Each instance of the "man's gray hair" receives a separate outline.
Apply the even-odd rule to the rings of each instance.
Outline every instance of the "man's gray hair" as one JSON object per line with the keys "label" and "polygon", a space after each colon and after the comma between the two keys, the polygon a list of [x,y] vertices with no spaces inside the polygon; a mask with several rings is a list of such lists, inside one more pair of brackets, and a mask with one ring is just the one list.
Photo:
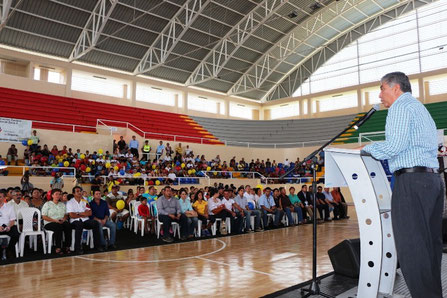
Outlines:
{"label": "man's gray hair", "polygon": [[411,85],[408,76],[406,75],[402,72],[391,72],[393,73],[389,73],[382,77],[381,82],[385,83],[391,87],[392,87],[397,84],[399,85],[402,92],[412,92],[411,87]]}

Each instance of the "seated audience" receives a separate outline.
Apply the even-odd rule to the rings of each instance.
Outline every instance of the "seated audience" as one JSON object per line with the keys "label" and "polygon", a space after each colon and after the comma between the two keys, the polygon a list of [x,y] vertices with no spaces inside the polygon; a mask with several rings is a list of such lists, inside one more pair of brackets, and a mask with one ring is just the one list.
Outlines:
{"label": "seated audience", "polygon": [[7,157],[8,165],[10,165],[12,161],[14,161],[16,166],[18,165],[18,153],[17,149],[13,143],[8,150],[7,153]]}
{"label": "seated audience", "polygon": [[341,205],[341,207],[343,211],[341,218],[349,218],[348,213],[348,206],[341,192],[339,187],[335,187],[331,192],[332,196],[334,199],[334,201]]}
{"label": "seated audience", "polygon": [[28,208],[29,206],[25,201],[21,200],[21,193],[14,189],[11,191],[11,195],[12,199],[8,202],[8,205],[12,206],[14,210],[14,213],[16,216],[17,219],[17,213],[19,209],[24,208]]}
{"label": "seated audience", "polygon": [[78,186],[75,186],[72,191],[73,197],[70,201],[68,201],[66,206],[67,212],[70,217],[70,222],[72,227],[75,231],[75,250],[77,254],[83,254],[83,250],[81,244],[83,229],[88,229],[92,230],[93,234],[95,248],[99,251],[104,251],[100,245],[99,222],[88,218],[92,215],[92,211],[87,201],[82,198],[82,188]]}
{"label": "seated audience", "polygon": [[330,191],[329,193],[329,188],[324,188],[323,194],[325,195],[326,201],[333,209],[333,213],[334,215],[333,219],[336,220],[337,220],[344,217],[344,211],[342,207],[339,203],[335,201],[331,193]]}
{"label": "seated audience", "polygon": [[[316,195],[317,207],[319,211],[321,220],[322,219],[324,219],[324,221],[328,221],[332,220],[330,216],[330,207],[332,207],[326,200],[326,198],[324,194],[322,192],[322,187],[320,186],[318,186]],[[310,187],[310,191],[312,191],[312,187]]]}
{"label": "seated audience", "polygon": [[293,218],[292,213],[293,212],[297,213],[298,219],[298,224],[302,223],[303,218],[302,213],[301,207],[294,206],[291,202],[289,198],[286,194],[286,191],[284,187],[280,187],[280,196],[279,194],[280,200],[280,205],[282,209],[286,214],[289,222],[289,225],[295,225]]}
{"label": "seated audience", "polygon": [[68,216],[65,204],[61,202],[62,193],[60,189],[55,188],[51,190],[51,200],[44,204],[42,208],[42,218],[44,221],[44,229],[55,232],[53,236],[55,240],[55,253],[61,255],[63,254],[62,247],[62,233],[65,237],[65,242],[64,250],[66,253],[70,253],[71,238],[72,234],[72,229],[70,223],[68,223]]}
{"label": "seated audience", "polygon": [[[18,242],[20,235],[15,224],[16,217],[14,209],[11,205],[6,204],[6,193],[4,190],[0,190],[0,235],[8,235],[10,238],[9,244],[2,242],[1,246],[2,250],[2,261],[6,260],[8,253],[10,256],[14,254],[15,244]],[[9,251],[7,254],[7,250]]]}
{"label": "seated audience", "polygon": [[195,211],[196,211],[198,216],[198,220],[202,220],[202,235],[206,236],[210,236],[210,234],[209,230],[214,222],[211,218],[209,214],[208,205],[208,203],[204,198],[203,192],[199,191],[196,194],[195,198],[195,202],[193,203],[193,207]]}
{"label": "seated audience", "polygon": [[137,216],[139,219],[143,219],[144,221],[145,232],[147,233],[151,232],[153,234],[155,233],[154,226],[155,218],[152,217],[149,207],[147,203],[147,198],[143,196],[141,196],[140,200],[141,204],[138,206],[137,211]]}
{"label": "seated audience", "polygon": [[172,243],[174,239],[170,235],[171,223],[175,222],[179,223],[180,227],[181,240],[185,240],[187,232],[187,219],[186,215],[182,214],[179,201],[172,196],[172,190],[170,186],[165,186],[163,194],[156,202],[157,209],[158,215],[159,220],[163,223],[163,236],[162,240],[169,243]]}
{"label": "seated audience", "polygon": [[224,192],[224,196],[222,200],[221,201],[222,203],[229,212],[230,210],[230,215],[232,231],[234,231],[238,233],[242,232],[243,226],[242,224],[244,216],[244,212],[242,208],[232,199],[233,195],[231,194],[233,194],[231,189],[225,189]]}
{"label": "seated audience", "polygon": [[274,227],[279,227],[279,223],[282,216],[283,215],[280,210],[276,207],[274,199],[271,193],[271,189],[270,187],[266,187],[265,189],[265,193],[260,197],[259,202],[258,202],[261,209],[262,214],[263,218],[264,228],[268,228],[268,214],[270,214],[274,215]]}
{"label": "seated audience", "polygon": [[116,203],[120,200],[124,200],[124,196],[120,193],[118,192],[119,190],[119,186],[117,185],[113,185],[111,191],[108,195],[106,199],[107,202],[109,207],[110,216],[112,220],[112,221],[116,221],[118,217],[121,222],[125,222],[130,215],[129,211],[126,209],[119,210],[116,206]]}
{"label": "seated audience", "polygon": [[186,215],[187,219],[187,237],[190,238],[194,237],[194,231],[195,229],[198,225],[198,216],[196,212],[192,207],[190,199],[188,196],[187,192],[184,188],[179,191],[180,197],[179,201],[181,209],[181,213]]}
{"label": "seated audience", "polygon": [[[110,215],[108,205],[106,201],[101,198],[101,193],[98,189],[93,192],[93,199],[90,203],[91,213],[90,219],[96,220],[99,224],[98,227],[98,231],[101,245],[106,249],[115,249],[116,233],[116,224],[110,219]],[[106,227],[110,229],[110,238],[106,243],[104,235],[104,231],[103,227]]]}
{"label": "seated audience", "polygon": [[[238,190],[237,196],[235,197],[235,201],[238,206],[243,209],[243,216],[245,216],[245,231],[261,231],[262,229],[260,226],[261,216],[261,212],[258,210],[249,208],[249,203],[247,199],[247,196],[252,196],[252,195],[246,195],[244,194],[245,190],[243,186],[241,186]],[[255,216],[254,227],[251,227],[251,215]],[[246,188],[248,192],[252,190]],[[240,209],[235,210],[238,212],[239,210]]]}

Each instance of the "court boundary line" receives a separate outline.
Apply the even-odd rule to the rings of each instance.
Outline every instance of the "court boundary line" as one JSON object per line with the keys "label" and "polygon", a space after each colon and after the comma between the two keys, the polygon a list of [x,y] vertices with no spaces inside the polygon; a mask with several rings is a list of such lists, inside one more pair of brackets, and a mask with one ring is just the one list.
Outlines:
{"label": "court boundary line", "polygon": [[[219,252],[223,250],[227,247],[227,244],[223,241],[219,239],[213,238],[215,239],[206,239],[209,240],[215,240],[221,243],[222,245],[220,248],[214,251],[197,256],[191,256],[180,258],[171,259],[153,260],[144,261],[132,260],[115,260],[95,259],[82,256],[74,256],[75,258],[84,260],[101,262],[120,263],[152,263],[171,262],[188,260],[200,257],[202,257],[214,254]],[[181,243],[172,243],[175,244],[181,244],[194,243],[192,242],[185,242]],[[94,255],[99,255],[97,254],[91,254]],[[158,246],[161,247],[163,246]]]}
{"label": "court boundary line", "polygon": [[[239,266],[237,267],[245,271],[250,271],[255,273],[262,274],[270,276],[276,276],[273,274],[264,272],[249,268]],[[233,265],[218,261],[212,260],[205,258],[204,258],[200,256],[197,256],[194,258],[207,261],[221,265],[228,266],[233,266]]]}

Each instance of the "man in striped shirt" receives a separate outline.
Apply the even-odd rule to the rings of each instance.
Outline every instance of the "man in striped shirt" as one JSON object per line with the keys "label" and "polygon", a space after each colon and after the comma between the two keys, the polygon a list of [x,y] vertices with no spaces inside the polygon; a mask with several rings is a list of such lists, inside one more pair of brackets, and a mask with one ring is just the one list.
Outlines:
{"label": "man in striped shirt", "polygon": [[381,80],[381,90],[380,97],[383,104],[388,110],[385,132],[386,140],[368,145],[363,148],[362,153],[367,152],[377,159],[388,160],[391,171],[395,178],[395,182],[392,197],[392,217],[393,229],[399,262],[406,282],[413,298],[422,297],[442,297],[441,273],[442,239],[441,235],[443,202],[444,197],[442,180],[438,174],[439,165],[437,159],[437,133],[435,123],[427,110],[411,93],[411,85],[407,76],[399,71],[385,75]]}

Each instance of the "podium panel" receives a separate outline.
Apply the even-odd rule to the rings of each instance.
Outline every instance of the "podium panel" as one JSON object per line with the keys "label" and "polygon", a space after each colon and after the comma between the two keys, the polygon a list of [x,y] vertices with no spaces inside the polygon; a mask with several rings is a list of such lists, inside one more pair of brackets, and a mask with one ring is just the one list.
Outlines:
{"label": "podium panel", "polygon": [[356,210],[359,225],[361,254],[359,282],[357,290],[357,297],[376,297],[391,296],[393,291],[397,259],[392,231],[391,210],[391,190],[385,173],[380,162],[369,156],[361,156],[359,150],[332,148],[326,148],[325,153],[325,183],[326,187],[348,186],[350,190]]}

